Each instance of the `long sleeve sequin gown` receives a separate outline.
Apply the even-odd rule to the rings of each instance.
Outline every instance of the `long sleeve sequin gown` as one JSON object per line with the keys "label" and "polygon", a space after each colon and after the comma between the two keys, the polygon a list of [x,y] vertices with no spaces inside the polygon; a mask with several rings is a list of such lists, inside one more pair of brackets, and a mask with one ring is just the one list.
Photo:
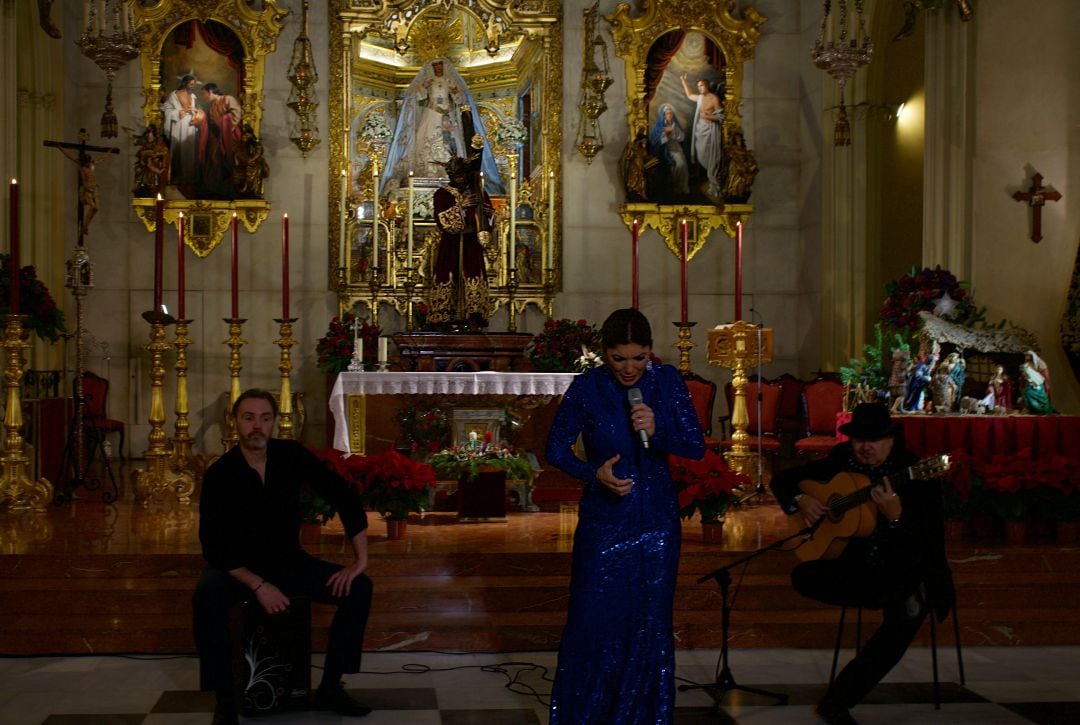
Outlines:
{"label": "long sleeve sequin gown", "polygon": [[[551,702],[550,725],[668,723],[672,720],[675,696],[674,671],[673,601],[680,546],[680,527],[675,489],[668,469],[667,454],[700,459],[704,453],[703,436],[687,389],[675,367],[653,364],[636,383],[655,416],[655,431],[647,451],[641,444],[630,420],[627,390],[604,366],[579,375],[569,388],[558,411],[547,442],[546,460],[584,482],[574,542],[568,618],[561,642]],[[635,479],[633,490],[623,498],[617,496],[595,480],[596,469],[616,454],[622,456],[613,469],[617,477]],[[580,433],[588,461],[579,460],[571,449]]]}

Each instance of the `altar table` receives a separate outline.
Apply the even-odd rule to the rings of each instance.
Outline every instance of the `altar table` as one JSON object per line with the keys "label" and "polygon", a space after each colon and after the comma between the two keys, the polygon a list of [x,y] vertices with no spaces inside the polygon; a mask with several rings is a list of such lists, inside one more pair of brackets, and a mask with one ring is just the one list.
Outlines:
{"label": "altar table", "polygon": [[364,396],[373,395],[399,396],[404,395],[457,395],[468,396],[489,395],[528,396],[532,395],[561,396],[577,375],[573,373],[525,373],[491,372],[450,373],[432,372],[374,372],[352,373],[345,372],[338,375],[330,399],[330,407],[335,423],[333,447],[341,451],[362,453],[364,448],[363,436],[366,429],[366,406]]}

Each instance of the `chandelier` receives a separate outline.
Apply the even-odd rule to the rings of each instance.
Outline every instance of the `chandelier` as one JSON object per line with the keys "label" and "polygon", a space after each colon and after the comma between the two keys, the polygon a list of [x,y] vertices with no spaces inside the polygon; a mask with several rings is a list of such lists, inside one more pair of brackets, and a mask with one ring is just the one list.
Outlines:
{"label": "chandelier", "polygon": [[579,114],[578,129],[575,139],[575,146],[589,164],[603,147],[603,140],[598,121],[599,116],[607,110],[604,94],[613,81],[611,77],[606,44],[597,26],[598,2],[584,12],[584,52],[580,99],[578,104]]}
{"label": "chandelier", "polygon": [[832,12],[832,0],[825,0],[823,16],[818,38],[811,52],[811,57],[816,67],[825,71],[838,82],[840,93],[840,105],[834,129],[834,146],[850,146],[850,127],[845,106],[845,84],[859,69],[870,62],[873,52],[873,45],[866,30],[862,0],[854,0],[854,16],[849,16],[849,0],[836,0],[836,13]]}
{"label": "chandelier", "polygon": [[318,101],[315,88],[318,78],[314,62],[311,44],[308,34],[308,21],[309,1],[304,0],[302,7],[302,25],[300,33],[294,43],[291,60],[286,76],[292,86],[287,106],[297,115],[290,128],[290,139],[301,151],[304,159],[312,149],[320,143],[315,117]]}
{"label": "chandelier", "polygon": [[140,53],[139,32],[134,26],[134,17],[125,0],[101,0],[96,3],[85,3],[83,30],[76,42],[82,53],[90,59],[105,72],[107,80],[107,91],[100,134],[104,138],[115,138],[118,134],[118,121],[112,101],[112,85],[117,71]]}

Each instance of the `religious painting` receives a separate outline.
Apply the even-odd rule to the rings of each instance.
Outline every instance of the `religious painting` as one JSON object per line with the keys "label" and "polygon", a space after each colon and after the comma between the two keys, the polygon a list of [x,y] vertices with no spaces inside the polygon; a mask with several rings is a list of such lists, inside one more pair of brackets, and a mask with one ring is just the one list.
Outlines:
{"label": "religious painting", "polygon": [[[159,0],[131,5],[133,23],[140,32],[144,130],[130,132],[138,147],[132,206],[149,230],[154,226],[154,199],[159,192],[165,199],[165,222],[175,224],[182,211],[189,219],[194,212],[204,219],[184,239],[198,257],[205,257],[220,241],[234,212],[246,230],[253,233],[269,213],[269,205],[263,200],[264,184],[271,171],[261,141],[262,91],[266,55],[274,51],[287,12],[274,0],[252,3],[247,0]],[[164,157],[163,171],[159,171],[158,158]]]}
{"label": "religious painting", "polygon": [[[510,239],[510,207],[546,198],[550,192],[549,177],[559,173],[560,120],[557,112],[561,73],[560,16],[538,8],[509,8],[508,0],[479,3],[450,0],[434,3],[418,0],[362,9],[343,7],[331,21],[331,59],[343,59],[343,68],[331,68],[331,174],[344,172],[345,186],[330,201],[330,217],[343,219],[339,234],[343,248],[329,257],[347,274],[330,276],[345,283],[339,290],[340,306],[388,304],[403,313],[407,286],[416,281],[418,294],[433,310],[443,302],[431,285],[443,284],[438,269],[463,269],[458,263],[444,259],[453,250],[441,244],[447,233],[440,215],[447,192],[457,200],[452,208],[477,209],[466,213],[470,221],[452,235],[464,243],[454,247],[485,265],[483,273],[470,274],[490,289],[465,289],[469,279],[450,279],[450,296],[491,299],[485,317],[507,302],[510,263],[519,248],[552,248],[556,224],[533,224],[532,231],[515,230],[516,242]],[[516,302],[543,303],[543,273],[529,273],[527,280],[517,278]],[[372,263],[361,267],[348,259],[354,252],[355,227],[362,227],[372,244],[356,253],[367,254]],[[548,202],[546,215],[555,215],[555,204]]]}
{"label": "religious painting", "polygon": [[752,151],[746,147],[741,121],[743,63],[752,58],[764,19],[753,7],[742,8],[737,18],[734,3],[717,3],[713,0],[685,0],[675,3],[659,0],[641,0],[632,7],[625,3],[604,19],[610,24],[616,54],[625,64],[628,135],[620,163],[626,198],[619,212],[627,226],[640,231],[656,228],[673,254],[682,257],[681,220],[689,220],[695,231],[686,248],[691,259],[705,242],[711,230],[722,227],[729,236],[735,236],[737,224],[753,210],[748,205],[757,168]]}

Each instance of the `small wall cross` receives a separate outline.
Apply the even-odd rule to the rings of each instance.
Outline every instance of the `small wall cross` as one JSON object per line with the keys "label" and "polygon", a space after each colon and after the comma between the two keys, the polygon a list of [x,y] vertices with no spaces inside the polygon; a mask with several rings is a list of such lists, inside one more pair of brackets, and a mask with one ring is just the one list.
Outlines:
{"label": "small wall cross", "polygon": [[1011,196],[1017,201],[1026,202],[1033,212],[1031,240],[1036,244],[1042,240],[1041,230],[1041,210],[1047,201],[1058,201],[1063,197],[1058,191],[1046,191],[1042,184],[1043,178],[1037,171],[1033,177],[1031,186],[1027,192],[1017,191]]}

